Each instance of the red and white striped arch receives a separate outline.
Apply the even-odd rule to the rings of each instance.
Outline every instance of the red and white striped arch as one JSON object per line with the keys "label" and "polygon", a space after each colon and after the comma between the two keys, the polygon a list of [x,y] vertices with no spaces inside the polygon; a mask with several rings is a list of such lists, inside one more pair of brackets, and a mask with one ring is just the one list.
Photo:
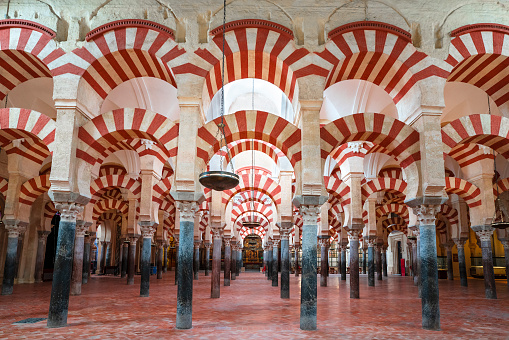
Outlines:
{"label": "red and white striped arch", "polygon": [[[502,193],[506,191],[509,191],[509,178],[505,178],[500,180],[496,183],[494,183],[493,188],[494,195],[497,196]],[[498,193],[497,190],[497,185],[498,183]],[[4,181],[0,182],[3,183],[3,182]],[[1,187],[1,183],[0,185]]]}
{"label": "red and white striped arch", "polygon": [[177,155],[177,148],[178,126],[162,115],[143,109],[122,108],[106,113],[96,117],[79,128],[78,136],[79,140],[76,154],[77,158],[82,159],[93,166],[100,159],[104,159],[107,154],[107,149],[122,141],[142,138],[153,140],[172,157]]}
{"label": "red and white striped arch", "polygon": [[163,80],[176,87],[176,82],[171,67],[181,65],[184,59],[185,49],[179,48],[173,37],[173,33],[169,28],[150,21],[137,19],[129,19],[112,22],[96,28],[87,35],[87,41],[83,47],[74,50],[65,63],[58,68],[55,73],[60,74],[71,73],[79,76],[104,100],[109,92],[122,83],[128,80],[139,77],[153,77]]}
{"label": "red and white striped arch", "polygon": [[[283,152],[287,157],[293,166],[301,160],[301,130],[283,118],[263,111],[238,111],[236,113],[224,116],[225,132],[225,137],[228,144],[246,139],[253,139],[262,141],[271,144]],[[221,118],[217,118],[198,129],[197,152],[197,156],[206,164],[220,148],[219,142],[216,138],[218,128]]]}
{"label": "red and white striped arch", "polygon": [[403,218],[399,217],[394,217],[392,218],[388,218],[382,221],[382,226],[387,229],[388,232],[390,233],[394,231],[400,231],[406,234],[408,230],[406,221]]}
{"label": "red and white striped arch", "polygon": [[128,212],[128,204],[125,202],[120,200],[112,199],[104,199],[106,200],[101,200],[95,203],[93,210],[93,219],[96,221],[100,214],[101,214],[110,210],[117,210],[121,212],[123,214],[127,214]]}
{"label": "red and white striped arch", "polygon": [[447,232],[447,224],[444,220],[440,219],[437,218],[435,222],[436,230],[438,232],[441,234],[446,234]]}
{"label": "red and white striped arch", "polygon": [[418,132],[404,123],[396,119],[377,113],[364,113],[346,116],[336,120],[324,126],[320,129],[321,143],[321,158],[326,159],[336,147],[351,141],[367,141],[382,146],[392,153],[394,157],[401,158],[400,166],[404,169],[415,162],[420,161],[419,136]]}
{"label": "red and white striped arch", "polygon": [[94,180],[91,185],[90,190],[92,197],[89,203],[95,203],[99,198],[102,192],[105,190],[113,188],[124,188],[129,190],[134,195],[139,196],[141,189],[141,182],[132,178],[127,175],[107,175],[101,177]]}
{"label": "red and white striped arch", "polygon": [[239,185],[232,189],[223,191],[222,199],[222,203],[226,206],[228,203],[236,194],[252,190],[260,192],[270,197],[273,202],[278,206],[281,204],[281,188],[279,184],[269,177],[263,175],[255,174],[254,177],[254,183],[251,183],[251,175],[247,174],[239,175],[240,179]]}
{"label": "red and white striped arch", "polygon": [[24,82],[35,78],[44,77],[52,77],[58,64],[58,59],[66,54],[63,50],[57,47],[56,43],[53,39],[55,33],[49,29],[37,23],[25,20],[13,19],[0,21],[0,75],[0,100],[3,100],[7,93],[18,85]]}
{"label": "red and white striped arch", "polygon": [[381,169],[378,176],[381,177],[386,177],[398,179],[403,180],[403,174],[401,168],[397,167],[387,167],[389,168],[385,168]]}
{"label": "red and white striped arch", "polygon": [[42,194],[48,191],[50,186],[49,174],[42,175],[33,178],[23,183],[20,189],[19,199],[19,203],[26,206],[30,207],[37,198]]}
{"label": "red and white striped arch", "polygon": [[351,196],[350,187],[335,175],[331,176],[324,176],[324,185],[326,189],[330,196],[329,202],[333,207],[339,203],[343,207],[351,202]]}
{"label": "red and white striped arch", "polygon": [[163,178],[153,186],[153,190],[154,192],[152,197],[152,201],[158,204],[162,204],[163,200],[166,200],[173,201],[173,198],[169,195],[171,188],[171,183],[170,179],[166,178]]}
{"label": "red and white striped arch", "polygon": [[376,209],[376,217],[378,218],[382,218],[382,217],[387,215],[392,212],[397,214],[404,219],[407,224],[408,224],[409,220],[408,221],[409,215],[409,214],[407,206],[403,204],[397,204],[391,203],[393,204],[387,204],[383,205]]}
{"label": "red and white striped arch", "polygon": [[[45,115],[36,111],[19,108],[4,108],[0,110],[0,147],[6,148],[6,152],[11,153],[18,153],[39,164],[40,164],[53,152],[55,135],[56,124],[52,119]],[[9,145],[13,140],[22,139],[26,139],[22,143],[24,151]]]}
{"label": "red and white striped arch", "polygon": [[474,164],[484,159],[493,159],[494,157],[491,149],[483,150],[476,144],[470,143],[464,144],[459,144],[454,147],[450,150],[449,154],[453,159],[457,161],[460,167],[464,167],[469,165]]}
{"label": "red and white striped arch", "polygon": [[378,178],[368,181],[363,185],[361,187],[361,191],[362,203],[372,194],[379,191],[394,191],[399,193],[403,195],[406,195],[407,182],[397,179],[384,177],[386,178]]}
{"label": "red and white striped arch", "polygon": [[271,206],[269,206],[256,202],[251,203],[249,202],[245,202],[238,205],[233,206],[231,214],[232,214],[231,220],[234,222],[236,221],[238,217],[245,213],[255,212],[260,214],[264,216],[269,222],[274,222],[274,212]]}
{"label": "red and white striped arch", "polygon": [[460,178],[452,177],[445,177],[445,189],[448,194],[456,194],[464,199],[468,206],[471,208],[482,205],[481,198],[481,193],[480,189],[473,184],[466,180]]}
{"label": "red and white striped arch", "polygon": [[240,168],[239,167],[236,171],[236,172],[238,175],[242,175],[254,173],[260,175],[268,176],[268,177],[272,176],[272,171],[270,171],[263,167],[257,166],[254,167],[254,172],[252,166],[248,166]]}
{"label": "red and white striped arch", "polygon": [[480,88],[490,95],[497,105],[502,105],[509,101],[509,27],[498,24],[476,24],[461,27],[451,32],[452,38],[449,51],[449,55],[445,61],[449,64],[454,67],[449,76],[447,81],[454,82],[461,82],[468,83]]}
{"label": "red and white striped arch", "polygon": [[121,224],[122,222],[122,215],[121,215],[116,211],[114,212],[104,212],[99,215],[96,220],[96,223],[101,223],[99,222],[110,220],[114,221],[116,225]]}
{"label": "red and white striped arch", "polygon": [[338,82],[349,79],[359,79],[368,81],[383,88],[392,98],[396,104],[407,94],[418,81],[432,76],[447,77],[448,71],[433,65],[429,66],[429,58],[425,53],[417,51],[412,44],[410,34],[397,27],[385,23],[373,22],[358,22],[340,26],[329,33],[330,40],[325,47],[325,51],[316,54],[329,64],[330,72],[327,79],[326,89]]}
{"label": "red and white striped arch", "polygon": [[[313,74],[327,76],[327,71],[313,64],[310,52],[304,48],[297,49],[293,41],[293,31],[285,27],[269,21],[253,19],[230,22],[226,24],[225,45],[225,84],[239,79],[254,78],[265,80],[279,87],[291,101],[293,101],[298,78]],[[195,55],[199,56],[193,64],[186,65],[186,71],[201,76],[205,78],[204,91],[204,97],[211,99],[221,87],[222,61],[222,26],[211,31],[215,45],[208,48],[195,50]],[[180,68],[176,68],[175,73],[180,72]]]}
{"label": "red and white striped arch", "polygon": [[[284,158],[285,154],[269,143],[258,140],[245,139],[232,142],[233,143],[228,144],[230,155],[233,159],[237,155],[243,152],[252,150],[259,151],[265,154],[271,158],[277,165],[279,156]],[[226,156],[226,152],[220,149],[217,153],[223,156]]]}
{"label": "red and white striped arch", "polygon": [[457,225],[458,223],[458,214],[457,210],[446,204],[442,204],[441,207],[440,213],[446,218],[447,218],[452,227],[452,225]]}
{"label": "red and white striped arch", "polygon": [[485,114],[476,114],[459,118],[442,127],[442,140],[444,144],[444,153],[449,154],[453,148],[460,144],[472,143],[485,145],[493,149],[504,156],[505,158],[509,159],[509,118]]}
{"label": "red and white striped arch", "polygon": [[126,170],[123,166],[115,164],[104,164],[106,165],[102,165],[99,171],[99,177],[110,175],[127,175],[127,171]]}
{"label": "red and white striped arch", "polygon": [[358,152],[353,150],[349,147],[347,143],[342,145],[341,145],[334,150],[329,156],[334,159],[337,163],[335,168],[339,168],[348,158],[353,157],[359,157],[363,158],[369,150],[370,146],[368,143],[363,143]]}

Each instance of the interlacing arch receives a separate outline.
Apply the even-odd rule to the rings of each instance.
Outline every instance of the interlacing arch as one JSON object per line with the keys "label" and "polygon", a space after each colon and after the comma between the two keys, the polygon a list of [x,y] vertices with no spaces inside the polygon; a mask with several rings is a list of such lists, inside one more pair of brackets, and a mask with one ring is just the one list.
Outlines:
{"label": "interlacing arch", "polygon": [[[301,130],[283,118],[263,111],[249,111],[240,111],[224,116],[225,132],[226,143],[230,144],[235,141],[250,139],[260,140],[275,146],[285,154],[294,168],[297,162],[301,161]],[[203,164],[207,164],[214,154],[218,152],[220,148],[219,142],[216,138],[218,130],[217,124],[221,121],[220,116],[198,129],[197,148],[197,157],[202,160]]]}
{"label": "interlacing arch", "polygon": [[127,171],[126,170],[123,166],[115,164],[105,164],[107,165],[102,165],[99,171],[99,177],[101,177],[109,175],[127,175]]}
{"label": "interlacing arch", "polygon": [[165,117],[157,113],[143,109],[124,108],[105,113],[96,117],[79,128],[78,136],[79,140],[76,152],[76,157],[83,160],[93,166],[101,157],[107,156],[106,152],[107,148],[121,141],[140,138],[152,140],[168,151],[170,156],[176,156],[177,152],[177,148],[178,126]]}
{"label": "interlacing arch", "polygon": [[496,104],[500,106],[509,101],[509,27],[498,24],[475,24],[461,27],[451,32],[451,42],[449,50],[449,55],[445,61],[449,64],[454,67],[447,80],[451,82],[462,82],[471,84],[483,90],[492,97]]}
{"label": "interlacing arch", "polygon": [[385,177],[394,178],[398,179],[403,180],[403,174],[401,168],[397,167],[387,167],[389,168],[385,168],[381,169],[378,175],[378,177]]}
{"label": "interlacing arch", "polygon": [[56,43],[53,39],[55,35],[53,31],[42,25],[24,20],[16,19],[8,19],[10,20],[0,22],[0,73],[2,76],[0,79],[0,100],[3,100],[8,92],[23,82],[36,78],[45,77],[51,77],[59,72],[55,69],[59,64],[59,58],[66,54],[64,51],[57,47]]}
{"label": "interlacing arch", "polygon": [[327,68],[330,72],[327,78],[326,89],[338,82],[349,79],[359,79],[371,82],[385,90],[392,98],[396,104],[411,90],[418,81],[432,76],[447,77],[448,71],[430,64],[430,59],[425,53],[417,51],[413,45],[409,33],[397,27],[384,23],[370,21],[351,23],[338,27],[329,33],[330,40],[325,46],[325,51],[316,54],[327,63]]}
{"label": "interlacing arch", "polygon": [[[450,149],[448,155],[456,161],[461,168],[468,166],[477,162],[484,159],[493,159],[494,158],[492,150],[486,147],[471,143],[467,143],[463,144],[459,144]],[[445,160],[445,153],[444,158]]]}
{"label": "interlacing arch", "polygon": [[480,189],[473,184],[466,180],[454,177],[445,177],[445,189],[448,194],[456,194],[464,199],[468,206],[471,208],[479,206],[482,204],[481,197],[481,193]]}
{"label": "interlacing arch", "polygon": [[509,118],[485,114],[476,114],[459,118],[442,127],[442,140],[444,144],[444,153],[449,154],[452,148],[459,144],[472,143],[485,145],[495,150],[507,159],[509,159],[509,138],[507,137],[509,133]]}
{"label": "interlacing arch", "polygon": [[116,187],[128,189],[134,195],[138,196],[141,191],[141,182],[130,177],[126,174],[120,175],[108,175],[100,177],[96,179],[91,183],[90,190],[92,197],[90,203],[94,203],[100,198],[99,192],[103,190],[108,188],[112,188]]}

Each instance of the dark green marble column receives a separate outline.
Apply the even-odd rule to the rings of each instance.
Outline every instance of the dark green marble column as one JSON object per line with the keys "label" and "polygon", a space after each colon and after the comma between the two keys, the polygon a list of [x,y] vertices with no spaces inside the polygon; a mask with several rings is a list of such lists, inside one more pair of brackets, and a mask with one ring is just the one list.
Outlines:
{"label": "dark green marble column", "polygon": [[490,226],[483,226],[479,227],[471,227],[475,231],[481,242],[482,256],[483,269],[485,288],[485,295],[487,299],[497,299],[496,287],[495,282],[493,263],[492,250],[492,243],[491,239],[493,232],[493,228]]}
{"label": "dark green marble column", "polygon": [[59,225],[56,253],[52,284],[51,296],[47,324],[48,328],[62,327],[67,325],[67,320],[72,270],[76,223],[76,215],[84,209],[81,206],[70,203],[66,203],[60,204],[58,203],[54,205],[61,213],[61,217]]}
{"label": "dark green marble column", "polygon": [[17,262],[18,244],[18,240],[20,232],[20,228],[16,222],[11,223],[5,220],[5,228],[8,234],[7,245],[7,249],[5,261],[4,273],[2,287],[2,295],[11,295],[13,291],[14,280],[16,271]]}
{"label": "dark green marble column", "polygon": [[279,265],[278,261],[279,249],[278,250],[279,244],[279,240],[274,240],[273,249],[272,271],[272,286],[277,288],[279,279],[278,270]]}
{"label": "dark green marble column", "polygon": [[211,298],[220,298],[220,285],[221,263],[221,252],[222,242],[221,233],[221,229],[217,228],[212,228],[213,234],[213,244],[212,267],[211,290]]}
{"label": "dark green marble column", "polygon": [[205,276],[209,276],[210,264],[210,250],[211,244],[210,242],[206,242],[204,243],[205,249]]}
{"label": "dark green marble column", "polygon": [[376,240],[370,239],[368,241],[368,286],[375,286],[375,274],[374,255],[374,248]]}
{"label": "dark green marble column", "polygon": [[287,231],[282,231],[281,240],[281,298],[286,299],[290,299],[290,260],[289,255],[290,257],[289,248],[289,230]]}
{"label": "dark green marble column", "polygon": [[143,242],[142,244],[141,259],[141,272],[140,295],[142,297],[149,297],[150,279],[150,268],[151,248],[152,238],[155,232],[154,222],[140,222]]}
{"label": "dark green marble column", "polygon": [[[460,275],[460,285],[464,287],[468,286],[467,274],[465,257],[464,246],[466,239],[455,239],[453,240],[457,246],[458,254],[459,269]],[[509,273],[509,269],[507,272]],[[509,279],[509,274],[508,277]]]}

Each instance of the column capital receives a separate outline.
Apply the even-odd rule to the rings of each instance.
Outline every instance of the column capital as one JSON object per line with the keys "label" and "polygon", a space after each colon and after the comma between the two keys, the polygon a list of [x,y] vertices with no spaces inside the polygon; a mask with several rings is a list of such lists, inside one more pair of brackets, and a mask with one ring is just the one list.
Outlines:
{"label": "column capital", "polygon": [[[504,248],[505,249],[509,249],[509,239],[499,239],[502,244]],[[506,260],[508,260],[507,258]]]}
{"label": "column capital", "polygon": [[80,204],[71,202],[54,202],[55,207],[61,214],[61,221],[70,222],[76,222],[77,216],[83,212],[84,206]]}
{"label": "column capital", "polygon": [[275,247],[279,247],[280,241],[279,239],[274,239],[273,242],[272,246]]}
{"label": "column capital", "polygon": [[180,220],[189,221],[194,221],[194,218],[197,211],[199,207],[196,201],[176,201],[176,205],[178,210],[179,210],[180,216]]}
{"label": "column capital", "polygon": [[45,241],[50,233],[50,231],[43,230],[39,230],[37,231],[38,235],[38,239],[39,241],[43,240]]}
{"label": "column capital", "polygon": [[438,213],[440,209],[440,205],[422,204],[414,207],[412,207],[414,213],[417,217],[418,222],[419,221],[420,225],[434,225],[436,217],[437,211]]}
{"label": "column capital", "polygon": [[147,225],[143,226],[140,226],[140,228],[142,235],[143,238],[152,238],[156,230],[154,227]]}
{"label": "column capital", "polygon": [[202,242],[200,241],[195,240],[194,243],[194,249],[199,249]]}
{"label": "column capital", "polygon": [[204,242],[204,246],[206,249],[210,249],[212,245],[212,243],[210,242]]}
{"label": "column capital", "polygon": [[467,240],[467,238],[454,238],[452,239],[458,249],[464,247],[465,243]]}
{"label": "column capital", "polygon": [[481,242],[488,241],[486,242],[491,242],[491,237],[493,234],[493,230],[485,229],[481,229],[483,230],[479,230],[475,231]]}
{"label": "column capital", "polygon": [[222,237],[222,228],[211,228],[212,234],[212,239],[221,239]]}
{"label": "column capital", "polygon": [[77,224],[76,226],[75,233],[75,237],[84,237],[86,232],[88,229],[88,227],[86,225],[82,224]]}
{"label": "column capital", "polygon": [[312,225],[317,224],[318,217],[320,213],[320,205],[301,205],[299,209],[300,213],[302,216],[304,225]]}
{"label": "column capital", "polygon": [[320,237],[319,239],[318,237],[318,243],[319,243],[321,247],[329,248],[330,244],[329,245],[329,240],[328,236],[327,238]]}
{"label": "column capital", "polygon": [[228,246],[232,245],[231,244],[231,239],[227,237],[224,238],[225,247]]}
{"label": "column capital", "polygon": [[130,245],[134,245],[135,246],[138,240],[138,237],[131,237],[129,238],[130,242]]}
{"label": "column capital", "polygon": [[371,237],[367,236],[369,237],[365,237],[366,242],[368,245],[368,247],[372,247],[376,246],[377,242],[377,241],[376,237]]}
{"label": "column capital", "polygon": [[350,241],[358,241],[361,234],[362,234],[362,230],[354,229],[350,229],[348,232],[348,237]]}

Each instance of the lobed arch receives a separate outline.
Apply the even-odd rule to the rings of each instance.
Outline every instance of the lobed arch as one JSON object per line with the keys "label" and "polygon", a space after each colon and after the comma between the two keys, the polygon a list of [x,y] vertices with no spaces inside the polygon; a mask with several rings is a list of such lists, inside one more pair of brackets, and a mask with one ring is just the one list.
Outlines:
{"label": "lobed arch", "polygon": [[321,149],[322,165],[325,160],[336,147],[351,141],[368,141],[382,146],[392,153],[394,157],[401,159],[400,165],[406,174],[407,182],[410,184],[407,189],[407,197],[412,198],[416,197],[419,189],[420,178],[418,166],[421,160],[419,141],[419,133],[409,126],[400,121],[390,117],[375,113],[364,113],[346,116],[330,123],[324,126],[320,129],[321,142]]}

